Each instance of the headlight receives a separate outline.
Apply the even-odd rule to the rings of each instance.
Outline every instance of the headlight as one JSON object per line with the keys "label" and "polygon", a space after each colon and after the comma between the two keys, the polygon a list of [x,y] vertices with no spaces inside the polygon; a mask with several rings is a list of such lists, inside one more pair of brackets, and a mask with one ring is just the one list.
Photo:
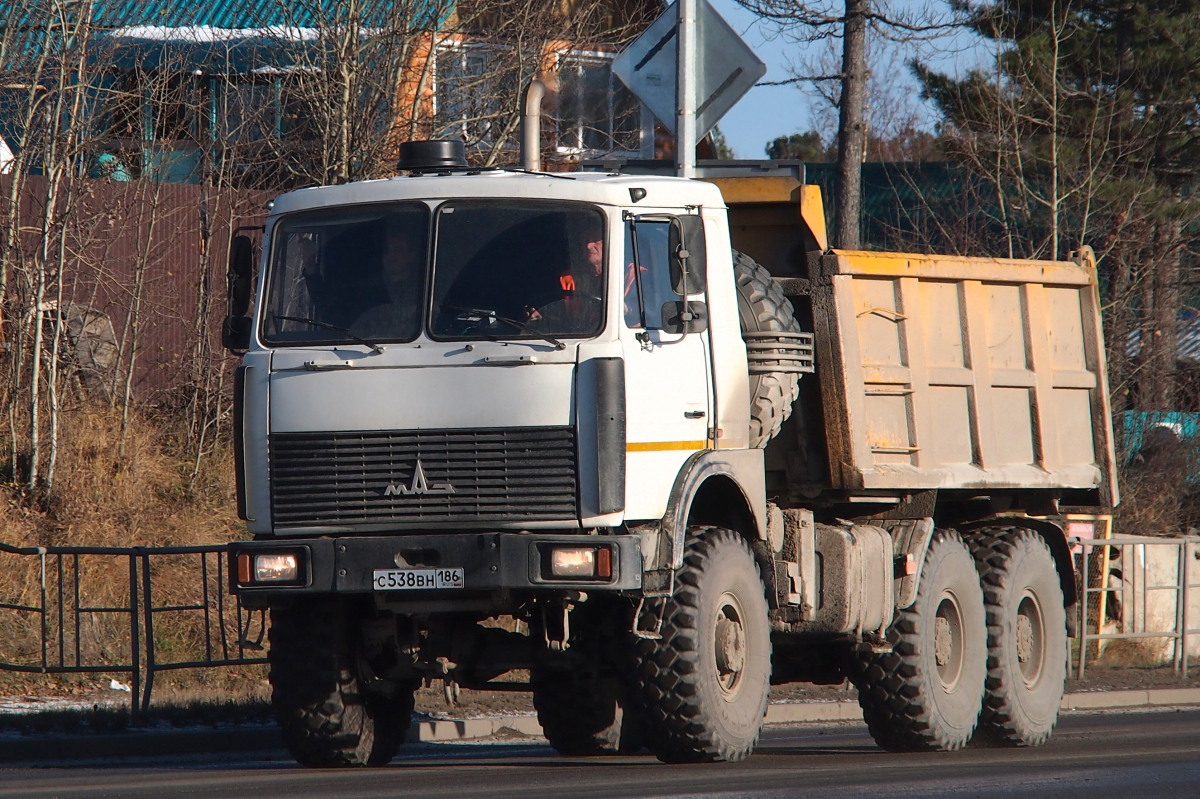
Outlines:
{"label": "headlight", "polygon": [[612,550],[607,546],[564,546],[554,545],[549,550],[547,561],[548,571],[545,577],[551,579],[586,580],[607,580],[612,578]]}
{"label": "headlight", "polygon": [[304,562],[301,553],[293,551],[275,551],[277,552],[237,553],[237,579],[240,586],[295,584],[302,582]]}
{"label": "headlight", "polygon": [[273,555],[257,555],[254,559],[254,581],[259,582],[289,582],[297,579],[299,572],[299,562],[297,556],[292,553]]}

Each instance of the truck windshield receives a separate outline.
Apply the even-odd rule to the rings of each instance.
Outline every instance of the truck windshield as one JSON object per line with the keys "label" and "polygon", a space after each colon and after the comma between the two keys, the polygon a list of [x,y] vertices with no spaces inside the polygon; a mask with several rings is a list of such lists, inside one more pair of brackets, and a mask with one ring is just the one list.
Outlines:
{"label": "truck windshield", "polygon": [[437,211],[431,335],[439,339],[465,339],[582,337],[596,334],[602,326],[604,306],[604,217],[595,207],[503,200],[445,202]]}
{"label": "truck windshield", "polygon": [[428,255],[429,209],[422,203],[395,203],[327,209],[292,215],[278,222],[274,233],[262,333],[264,341],[271,344],[330,344],[412,340],[420,333],[424,303]]}
{"label": "truck windshield", "polygon": [[[430,334],[440,340],[537,338],[559,345],[558,338],[595,335],[603,325],[604,217],[595,207],[527,202],[466,200],[443,203],[436,212]],[[262,328],[263,341],[275,346],[412,341],[422,332],[427,305],[430,211],[424,203],[400,202],[324,209],[294,214],[280,220],[274,228]]]}

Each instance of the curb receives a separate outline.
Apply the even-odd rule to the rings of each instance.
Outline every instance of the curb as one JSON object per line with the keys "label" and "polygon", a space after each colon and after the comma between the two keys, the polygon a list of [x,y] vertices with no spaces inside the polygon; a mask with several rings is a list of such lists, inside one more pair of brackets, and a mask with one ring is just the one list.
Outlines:
{"label": "curb", "polygon": [[1200,705],[1200,688],[1165,688],[1159,689],[1081,692],[1064,695],[1060,709],[1067,711],[1118,708],[1157,707]]}
{"label": "curb", "polygon": [[527,736],[538,737],[542,736],[542,729],[535,715],[515,715],[461,720],[445,720],[439,719],[414,723],[409,730],[408,742],[448,742],[470,740],[489,737],[506,732]]}
{"label": "curb", "polygon": [[[1200,688],[1171,688],[1161,689],[1079,692],[1064,695],[1060,705],[1062,711],[1141,708],[1200,705]],[[766,724],[784,724],[814,722],[857,721],[863,717],[857,700],[829,701],[776,703],[769,705],[766,716]]]}
{"label": "curb", "polygon": [[[543,734],[535,716],[525,715],[456,720],[429,720],[414,724],[410,730],[409,742],[448,742],[474,740],[508,732],[538,738]],[[1062,711],[1200,705],[1200,688],[1164,689],[1082,692],[1064,695],[1060,707]],[[849,721],[861,721],[862,712],[857,700],[781,702],[769,704],[764,723],[771,725]]]}
{"label": "curb", "polygon": [[[243,728],[170,731],[152,730],[90,735],[18,737],[0,739],[0,762],[31,761],[41,762],[52,761],[277,750],[282,754],[286,751],[281,735],[276,727],[257,726]],[[410,727],[406,743],[444,743],[478,740],[499,736],[541,737],[541,728],[535,715],[515,715],[460,720],[438,719],[419,721]],[[1064,695],[1061,705],[1062,711],[1082,711],[1102,709],[1200,706],[1200,688],[1172,688],[1167,689],[1080,692]],[[769,704],[764,723],[771,725],[850,721],[861,721],[861,710],[856,700],[785,702]]]}

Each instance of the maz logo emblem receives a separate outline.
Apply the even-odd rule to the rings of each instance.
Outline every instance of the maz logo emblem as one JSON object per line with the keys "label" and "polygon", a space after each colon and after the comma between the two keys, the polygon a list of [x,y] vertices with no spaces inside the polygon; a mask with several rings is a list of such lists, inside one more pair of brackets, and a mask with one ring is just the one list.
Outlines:
{"label": "maz logo emblem", "polygon": [[430,485],[422,463],[418,458],[410,485],[405,486],[392,483],[387,486],[384,492],[385,497],[404,495],[420,495],[424,494],[439,495],[446,495],[456,493],[450,481]]}

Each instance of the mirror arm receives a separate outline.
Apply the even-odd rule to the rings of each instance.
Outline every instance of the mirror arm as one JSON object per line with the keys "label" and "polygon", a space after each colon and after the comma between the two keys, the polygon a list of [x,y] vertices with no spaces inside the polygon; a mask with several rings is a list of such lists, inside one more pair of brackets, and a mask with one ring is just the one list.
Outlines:
{"label": "mirror arm", "polygon": [[[636,222],[635,218],[629,219],[633,260],[632,265],[636,290],[640,325],[643,331],[648,329],[641,273],[641,263]],[[624,275],[622,275],[622,293],[624,296]]]}

